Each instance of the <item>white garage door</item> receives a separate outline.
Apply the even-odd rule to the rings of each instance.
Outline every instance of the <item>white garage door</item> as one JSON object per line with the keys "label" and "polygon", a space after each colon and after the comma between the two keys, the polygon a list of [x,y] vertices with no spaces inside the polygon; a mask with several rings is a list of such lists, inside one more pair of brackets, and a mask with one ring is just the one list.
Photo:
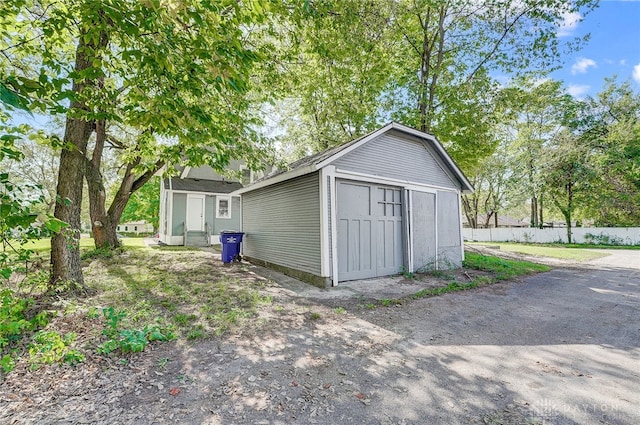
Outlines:
{"label": "white garage door", "polygon": [[338,280],[343,281],[389,275],[400,272],[403,263],[402,238],[402,190],[398,188],[344,180],[337,180],[337,212]]}

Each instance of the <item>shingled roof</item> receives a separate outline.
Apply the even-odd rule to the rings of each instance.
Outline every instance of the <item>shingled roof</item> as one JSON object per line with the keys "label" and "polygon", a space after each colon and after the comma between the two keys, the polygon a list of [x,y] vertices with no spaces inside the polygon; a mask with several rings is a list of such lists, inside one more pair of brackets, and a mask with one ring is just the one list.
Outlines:
{"label": "shingled roof", "polygon": [[187,178],[182,179],[180,178],[173,177],[163,179],[164,188],[168,189],[193,192],[216,193],[224,193],[222,194],[230,193],[243,187],[241,183],[237,182],[199,179]]}

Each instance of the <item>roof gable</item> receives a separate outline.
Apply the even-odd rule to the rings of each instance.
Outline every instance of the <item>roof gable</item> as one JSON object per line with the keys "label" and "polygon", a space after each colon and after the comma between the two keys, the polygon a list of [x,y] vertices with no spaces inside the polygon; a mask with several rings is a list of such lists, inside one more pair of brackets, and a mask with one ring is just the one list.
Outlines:
{"label": "roof gable", "polygon": [[474,188],[440,143],[434,136],[429,134],[395,122],[391,122],[381,128],[354,140],[319,153],[308,156],[289,165],[289,170],[280,170],[271,174],[249,186],[238,191],[238,193],[243,193],[309,173],[313,172],[332,164],[357,149],[386,133],[391,132],[404,134],[424,144],[438,159],[439,163],[459,185],[463,192],[471,192]]}

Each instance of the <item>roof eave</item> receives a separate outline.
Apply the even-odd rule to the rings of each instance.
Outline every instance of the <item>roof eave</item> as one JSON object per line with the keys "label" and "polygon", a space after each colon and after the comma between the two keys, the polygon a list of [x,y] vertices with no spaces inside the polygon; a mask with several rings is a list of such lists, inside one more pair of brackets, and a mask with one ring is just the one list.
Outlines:
{"label": "roof eave", "polygon": [[320,168],[316,164],[312,164],[292,170],[291,170],[273,177],[263,180],[251,185],[239,189],[230,193],[233,195],[241,195],[245,193],[275,184],[301,176],[312,173],[316,171]]}

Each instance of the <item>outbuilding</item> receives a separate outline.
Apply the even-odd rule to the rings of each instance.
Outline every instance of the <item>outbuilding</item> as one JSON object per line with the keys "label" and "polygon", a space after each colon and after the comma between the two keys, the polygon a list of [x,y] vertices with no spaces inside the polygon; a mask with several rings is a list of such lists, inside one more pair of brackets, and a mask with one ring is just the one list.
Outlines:
{"label": "outbuilding", "polygon": [[358,139],[297,161],[286,170],[277,171],[233,194],[241,194],[241,224],[245,237],[243,243],[243,257],[253,262],[268,266],[321,287],[336,286],[341,282],[411,272],[459,267],[464,259],[460,194],[473,191],[471,184],[435,137],[398,123],[393,122]]}

